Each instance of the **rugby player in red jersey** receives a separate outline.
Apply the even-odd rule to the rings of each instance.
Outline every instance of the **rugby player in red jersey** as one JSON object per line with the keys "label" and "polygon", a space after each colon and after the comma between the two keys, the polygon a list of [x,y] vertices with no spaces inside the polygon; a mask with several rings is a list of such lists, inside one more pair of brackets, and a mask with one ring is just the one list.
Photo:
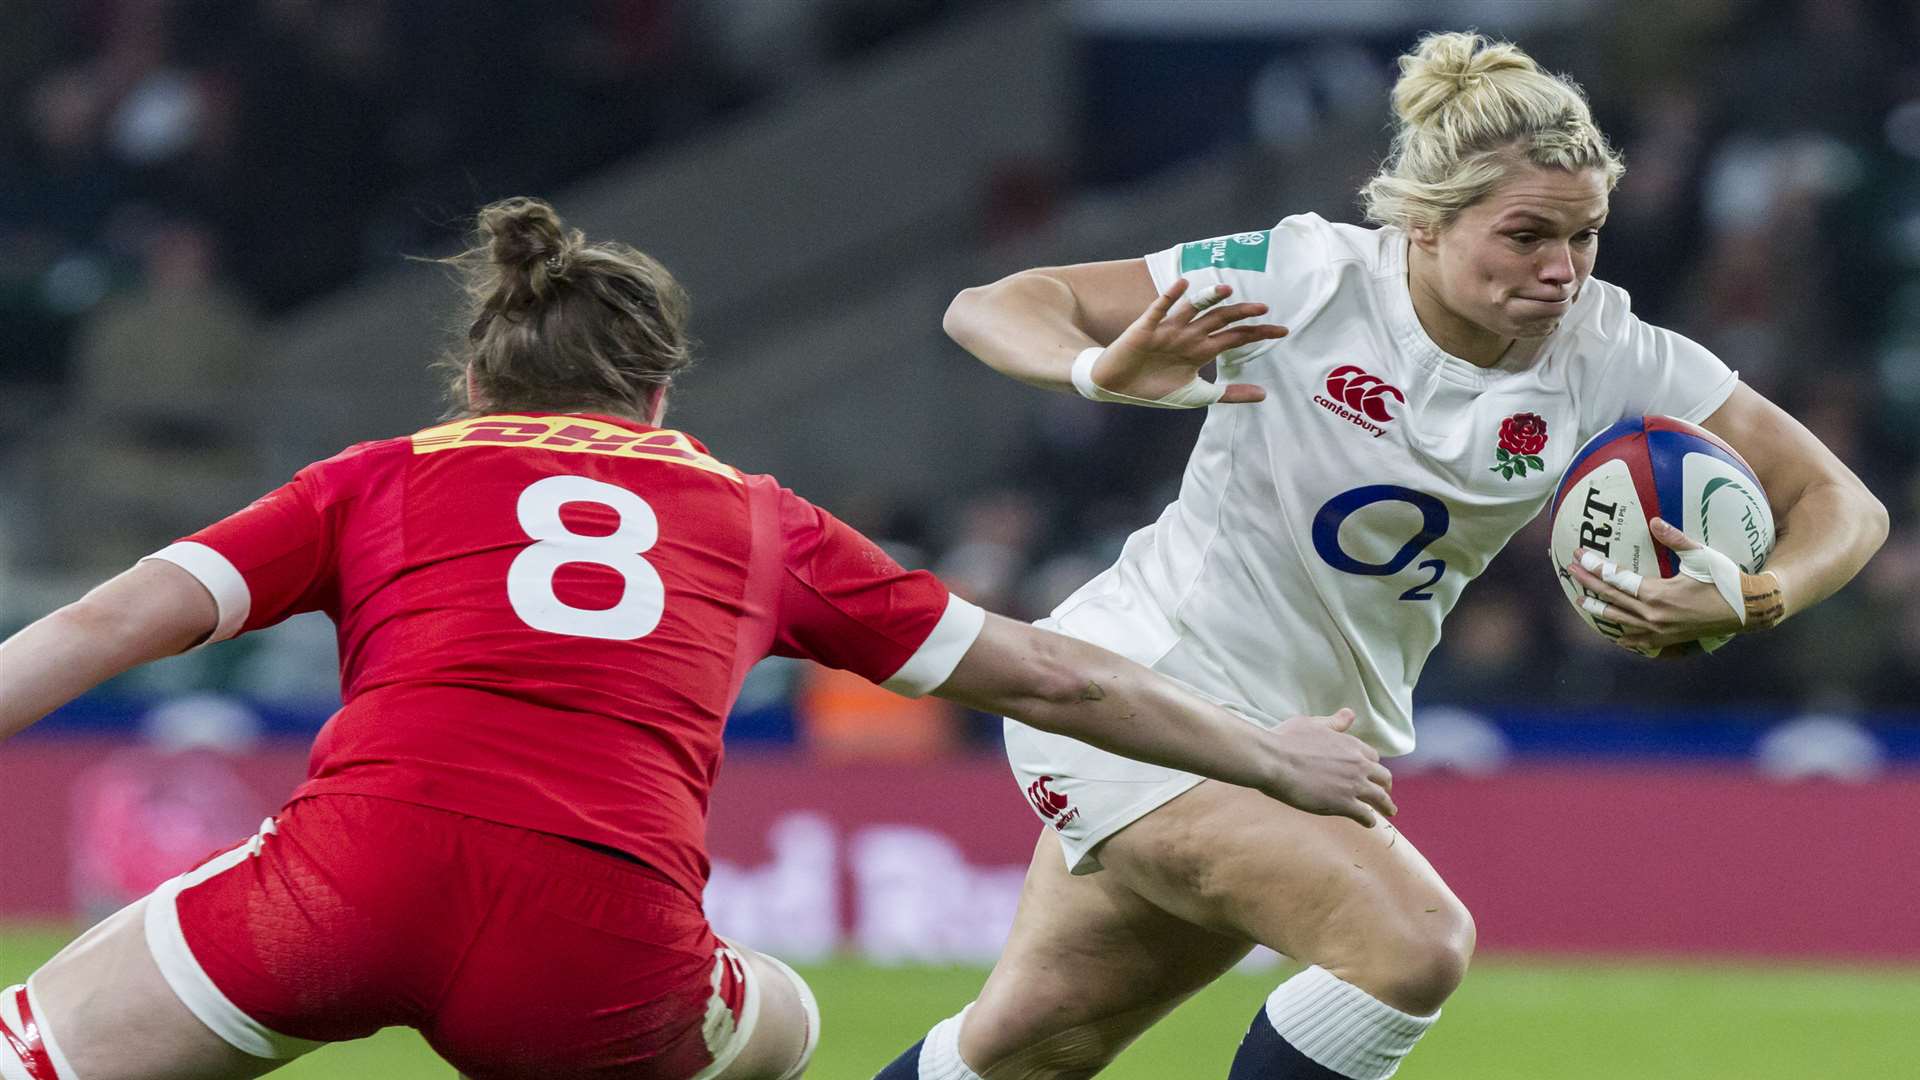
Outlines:
{"label": "rugby player in red jersey", "polygon": [[1132,756],[1254,787],[1301,808],[1365,820],[1394,811],[1378,755],[1344,732],[1352,716],[1299,717],[1266,732],[1099,648],[982,612],[767,477],[738,473],[683,433],[659,428],[669,381],[688,361],[686,296],[658,263],[625,245],[586,242],[541,201],[517,199],[481,211],[476,247],[452,261],[464,271],[474,319],[455,359],[460,418],[404,438],[360,444],[313,466],[239,513],[170,546],[0,645],[0,739],[126,668],[319,609],[338,623],[344,703],[316,738],[308,778],[261,830],[93,928],[0,1001],[0,1079],[250,1078],[317,1046],[407,1024],[469,1077],[782,1078],[801,1075],[820,1031],[806,984],[780,961],[715,937],[702,912],[705,807],[722,755],[722,725],[749,666],[768,654],[812,658],[913,695],[930,692]]}

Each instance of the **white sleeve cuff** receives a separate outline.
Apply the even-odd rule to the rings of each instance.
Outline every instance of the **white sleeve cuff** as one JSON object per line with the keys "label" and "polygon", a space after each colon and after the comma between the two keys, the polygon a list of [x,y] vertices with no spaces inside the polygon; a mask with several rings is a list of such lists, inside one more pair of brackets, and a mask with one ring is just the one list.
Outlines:
{"label": "white sleeve cuff", "polygon": [[1696,425],[1704,422],[1726,402],[1737,388],[1740,381],[1738,371],[1731,371],[1720,384],[1692,409],[1680,418]]}
{"label": "white sleeve cuff", "polygon": [[185,541],[175,543],[144,558],[169,562],[185,570],[203,585],[212,596],[216,604],[218,622],[214,632],[201,644],[209,644],[233,637],[240,631],[250,613],[251,601],[250,590],[244,578],[227,558],[212,548],[196,542]]}
{"label": "white sleeve cuff", "polygon": [[918,697],[928,693],[947,681],[963,656],[971,647],[984,626],[985,610],[949,593],[948,604],[939,621],[920,647],[883,685],[886,689],[911,697]]}
{"label": "white sleeve cuff", "polygon": [[1179,267],[1179,255],[1184,244],[1144,255],[1144,261],[1156,292],[1163,292],[1178,278],[1182,276]]}

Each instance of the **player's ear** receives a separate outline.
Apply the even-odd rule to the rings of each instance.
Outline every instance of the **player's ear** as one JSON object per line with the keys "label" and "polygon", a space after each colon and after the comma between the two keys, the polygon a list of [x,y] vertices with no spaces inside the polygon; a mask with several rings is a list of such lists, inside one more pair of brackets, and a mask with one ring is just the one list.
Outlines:
{"label": "player's ear", "polygon": [[1407,231],[1411,242],[1429,254],[1433,254],[1437,249],[1441,230],[1437,227],[1429,224],[1417,224],[1408,226]]}

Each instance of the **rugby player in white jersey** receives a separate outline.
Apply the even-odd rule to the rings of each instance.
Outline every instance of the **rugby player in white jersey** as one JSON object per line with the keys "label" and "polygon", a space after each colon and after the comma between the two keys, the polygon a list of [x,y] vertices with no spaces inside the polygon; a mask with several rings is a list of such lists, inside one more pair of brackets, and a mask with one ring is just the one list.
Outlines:
{"label": "rugby player in white jersey", "polygon": [[[1767,572],[1741,580],[1745,610],[1735,610],[1712,583],[1685,578],[1640,581],[1601,561],[1567,568],[1637,648],[1765,628],[1835,592],[1885,539],[1885,509],[1820,441],[1693,341],[1635,318],[1625,291],[1590,277],[1621,162],[1594,124],[1582,92],[1511,45],[1458,33],[1427,36],[1404,58],[1392,98],[1399,128],[1388,162],[1362,192],[1372,229],[1295,215],[1266,230],[1183,244],[1141,259],[1029,270],[958,296],[944,322],[953,338],[996,370],[1040,387],[1125,403],[1184,408],[1212,404],[1175,502],[1129,540],[1115,565],[1072,595],[1043,623],[1172,674],[1255,723],[1354,706],[1354,732],[1389,756],[1412,749],[1411,689],[1460,591],[1541,507],[1581,442],[1622,417],[1659,412],[1702,424],[1734,445],[1758,472],[1782,527]],[[976,1001],[882,1071],[878,1080],[1093,1076],[1147,1027],[1262,943],[1304,964],[1255,1015],[1229,1074],[1233,1080],[1391,1076],[1464,976],[1476,940],[1473,919],[1436,871],[1393,826],[1306,815],[1247,790],[1135,762],[1008,721],[1008,755],[1044,828],[1005,950]],[[1655,537],[1678,550],[1698,545],[1659,525]],[[1197,373],[1218,358],[1216,384]]]}

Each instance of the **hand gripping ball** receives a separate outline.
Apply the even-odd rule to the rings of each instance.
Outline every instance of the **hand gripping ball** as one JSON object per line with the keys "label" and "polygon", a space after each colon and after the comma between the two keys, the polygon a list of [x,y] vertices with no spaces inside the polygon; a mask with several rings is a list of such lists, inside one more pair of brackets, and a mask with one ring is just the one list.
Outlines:
{"label": "hand gripping ball", "polygon": [[[1670,416],[1642,416],[1622,420],[1593,437],[1575,454],[1551,500],[1551,556],[1561,585],[1583,618],[1601,634],[1618,639],[1624,628],[1579,607],[1585,591],[1566,569],[1580,547],[1591,550],[1622,568],[1650,578],[1675,576],[1680,567],[1675,553],[1652,539],[1649,519],[1661,517],[1698,541],[1727,555],[1748,574],[1761,571],[1775,543],[1775,527],[1768,500],[1751,468],[1731,446],[1700,427]],[[1710,650],[1727,641],[1723,636],[1697,643]]]}

